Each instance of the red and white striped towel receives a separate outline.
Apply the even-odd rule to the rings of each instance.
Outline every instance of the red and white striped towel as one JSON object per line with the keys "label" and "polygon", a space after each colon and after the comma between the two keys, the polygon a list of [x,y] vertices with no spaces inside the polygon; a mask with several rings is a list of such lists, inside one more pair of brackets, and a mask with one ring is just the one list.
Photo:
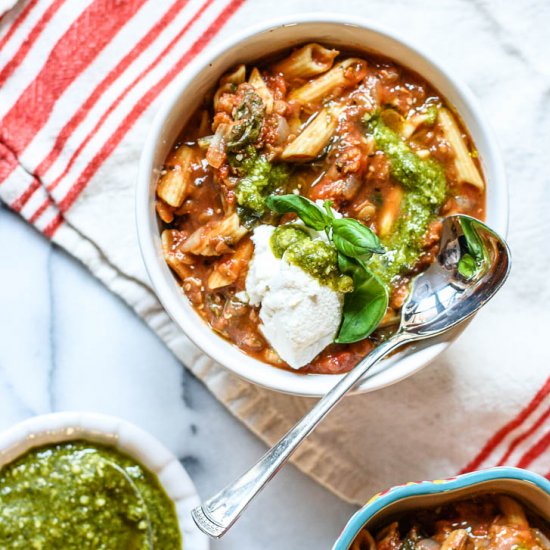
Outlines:
{"label": "red and white striped towel", "polygon": [[[231,411],[266,441],[272,442],[312,405],[309,400],[274,394],[234,378],[193,347],[166,316],[152,292],[142,266],[134,228],[133,190],[141,146],[153,115],[167,89],[192,58],[222,33],[270,15],[291,12],[296,4],[289,0],[274,4],[260,1],[228,0],[26,0],[20,2],[0,20],[0,199],[44,234],[86,264],[95,275],[130,304]],[[498,464],[520,465],[550,476],[550,368],[545,347],[536,341],[524,346],[532,327],[548,325],[549,316],[543,308],[518,311],[518,304],[533,304],[532,296],[516,280],[474,321],[460,341],[430,368],[391,388],[346,400],[301,448],[295,460],[298,466],[347,500],[361,502],[383,487],[408,480],[439,477]],[[415,14],[404,5],[398,18],[378,0],[376,13],[404,26]],[[370,15],[362,3],[348,2],[352,11]],[[448,18],[448,31],[457,21],[455,16]],[[457,20],[468,28],[473,22]],[[505,112],[518,112],[512,104]],[[303,2],[311,9],[317,3]]]}

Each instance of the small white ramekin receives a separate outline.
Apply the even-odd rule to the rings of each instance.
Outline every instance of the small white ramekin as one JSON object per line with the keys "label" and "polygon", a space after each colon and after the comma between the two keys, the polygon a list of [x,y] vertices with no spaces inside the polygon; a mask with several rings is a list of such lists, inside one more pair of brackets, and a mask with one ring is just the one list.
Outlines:
{"label": "small white ramekin", "polygon": [[[504,236],[507,230],[508,204],[504,166],[494,138],[475,99],[469,89],[448,73],[428,55],[406,40],[375,22],[349,15],[317,13],[293,16],[265,22],[258,26],[242,30],[227,41],[211,48],[194,60],[182,74],[157,115],[147,138],[141,159],[136,201],[137,230],[144,262],[157,295],[167,312],[193,342],[219,363],[241,377],[267,388],[296,395],[322,396],[340,379],[341,375],[306,375],[279,369],[250,357],[210,329],[194,310],[162,257],[159,228],[154,206],[155,188],[160,169],[176,138],[207,92],[213,88],[221,75],[236,64],[253,62],[272,53],[310,41],[320,42],[344,49],[365,50],[384,55],[417,72],[433,84],[456,109],[467,126],[476,145],[487,181],[487,224]],[[409,376],[426,365],[447,348],[461,330],[455,330],[436,341],[432,340],[418,343],[381,362],[356,391],[363,392],[385,387]]]}
{"label": "small white ramekin", "polygon": [[16,459],[31,449],[40,446],[67,441],[84,440],[110,446],[133,458],[151,472],[156,475],[166,493],[174,503],[185,550],[209,550],[209,540],[193,523],[190,513],[201,502],[190,478],[176,457],[153,436],[131,423],[122,419],[101,414],[82,412],[61,412],[33,417],[19,423],[0,434],[0,468]]}

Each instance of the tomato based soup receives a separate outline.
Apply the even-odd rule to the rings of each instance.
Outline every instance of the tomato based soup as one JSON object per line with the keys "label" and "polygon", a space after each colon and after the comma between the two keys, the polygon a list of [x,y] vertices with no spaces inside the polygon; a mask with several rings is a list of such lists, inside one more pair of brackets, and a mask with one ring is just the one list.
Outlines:
{"label": "tomato based soup", "polygon": [[270,208],[267,196],[301,195],[320,205],[327,200],[336,216],[357,221],[377,236],[387,254],[375,255],[364,265],[387,291],[389,299],[384,317],[367,337],[348,343],[330,343],[298,372],[305,373],[347,373],[366,354],[395,330],[411,279],[436,259],[442,217],[457,213],[485,219],[485,184],[475,146],[457,114],[441,95],[419,75],[391,61],[369,54],[344,54],[325,46],[307,45],[265,62],[239,66],[229,72],[190,118],[167,159],[158,183],[156,206],[161,225],[164,256],[196,311],[213,330],[254,358],[281,368],[290,368],[263,336],[259,305],[251,305],[245,298],[247,273],[254,255],[253,230],[260,224],[278,226],[297,221],[295,212],[279,213]]}
{"label": "tomato based soup", "polygon": [[352,544],[349,550],[431,550],[446,549],[475,550],[479,549],[496,550],[550,550],[549,532],[550,525],[538,515],[524,508],[520,502],[506,495],[486,494],[472,499],[453,502],[437,508],[424,509],[409,513],[377,529],[361,531]]}

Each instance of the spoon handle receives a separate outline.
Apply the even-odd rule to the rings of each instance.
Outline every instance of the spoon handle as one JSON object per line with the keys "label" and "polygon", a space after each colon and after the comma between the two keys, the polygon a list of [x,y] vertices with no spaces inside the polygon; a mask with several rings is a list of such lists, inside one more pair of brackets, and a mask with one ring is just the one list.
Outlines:
{"label": "spoon handle", "polygon": [[276,474],[287,461],[298,446],[341,399],[365,374],[371,367],[393,350],[405,343],[411,337],[399,331],[391,338],[373,350],[364,358],[325,395],[296,425],[249,470],[233,483],[192,511],[193,520],[201,530],[212,537],[219,538],[224,535],[251,501]]}

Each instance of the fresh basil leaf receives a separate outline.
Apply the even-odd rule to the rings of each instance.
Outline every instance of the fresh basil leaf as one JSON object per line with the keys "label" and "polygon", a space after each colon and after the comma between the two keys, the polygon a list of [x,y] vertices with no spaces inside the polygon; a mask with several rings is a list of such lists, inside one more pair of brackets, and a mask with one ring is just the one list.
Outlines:
{"label": "fresh basil leaf", "polygon": [[465,279],[469,280],[473,278],[476,274],[478,270],[478,266],[476,261],[468,252],[461,257],[457,267],[458,271]]}
{"label": "fresh basil leaf", "polygon": [[353,292],[346,294],[344,299],[343,318],[335,343],[352,343],[366,338],[377,328],[387,309],[389,299],[387,290],[377,277],[366,268],[362,262],[339,253],[338,260],[340,270],[353,278],[354,288]]}
{"label": "fresh basil leaf", "polygon": [[266,199],[266,203],[269,208],[280,214],[291,213],[296,213],[306,226],[307,226],[320,232],[330,225],[331,221],[325,213],[312,201],[301,195],[288,194],[286,195],[274,195],[270,196]]}
{"label": "fresh basil leaf", "polygon": [[487,259],[487,252],[485,246],[475,228],[475,220],[465,219],[461,219],[461,226],[463,233],[463,238],[465,242],[467,251],[462,256],[458,264],[458,271],[465,279],[471,279],[478,274],[485,264]]}
{"label": "fresh basil leaf", "polygon": [[340,252],[338,252],[337,258],[339,270],[344,274],[352,276],[352,278],[356,270],[364,266],[358,263],[357,259],[353,259],[347,256]]}
{"label": "fresh basil leaf", "polygon": [[374,253],[381,254],[385,252],[378,237],[375,233],[355,219],[349,218],[342,218],[333,220],[332,225],[332,239],[338,251],[347,256],[354,258],[368,259]]}
{"label": "fresh basil leaf", "polygon": [[323,204],[324,209],[327,213],[327,217],[332,220],[336,219],[335,218],[334,214],[331,207],[333,206],[333,202],[329,200],[325,200]]}
{"label": "fresh basil leaf", "polygon": [[486,255],[485,247],[474,226],[475,220],[464,218],[461,221],[461,226],[467,245],[469,251],[477,261],[481,261],[485,259]]}
{"label": "fresh basil leaf", "polygon": [[247,146],[257,141],[263,125],[265,116],[265,107],[263,102],[259,95],[249,90],[244,96],[241,102],[235,110],[234,117],[234,123],[230,131],[227,141],[226,147],[228,151],[233,152],[241,150]]}

